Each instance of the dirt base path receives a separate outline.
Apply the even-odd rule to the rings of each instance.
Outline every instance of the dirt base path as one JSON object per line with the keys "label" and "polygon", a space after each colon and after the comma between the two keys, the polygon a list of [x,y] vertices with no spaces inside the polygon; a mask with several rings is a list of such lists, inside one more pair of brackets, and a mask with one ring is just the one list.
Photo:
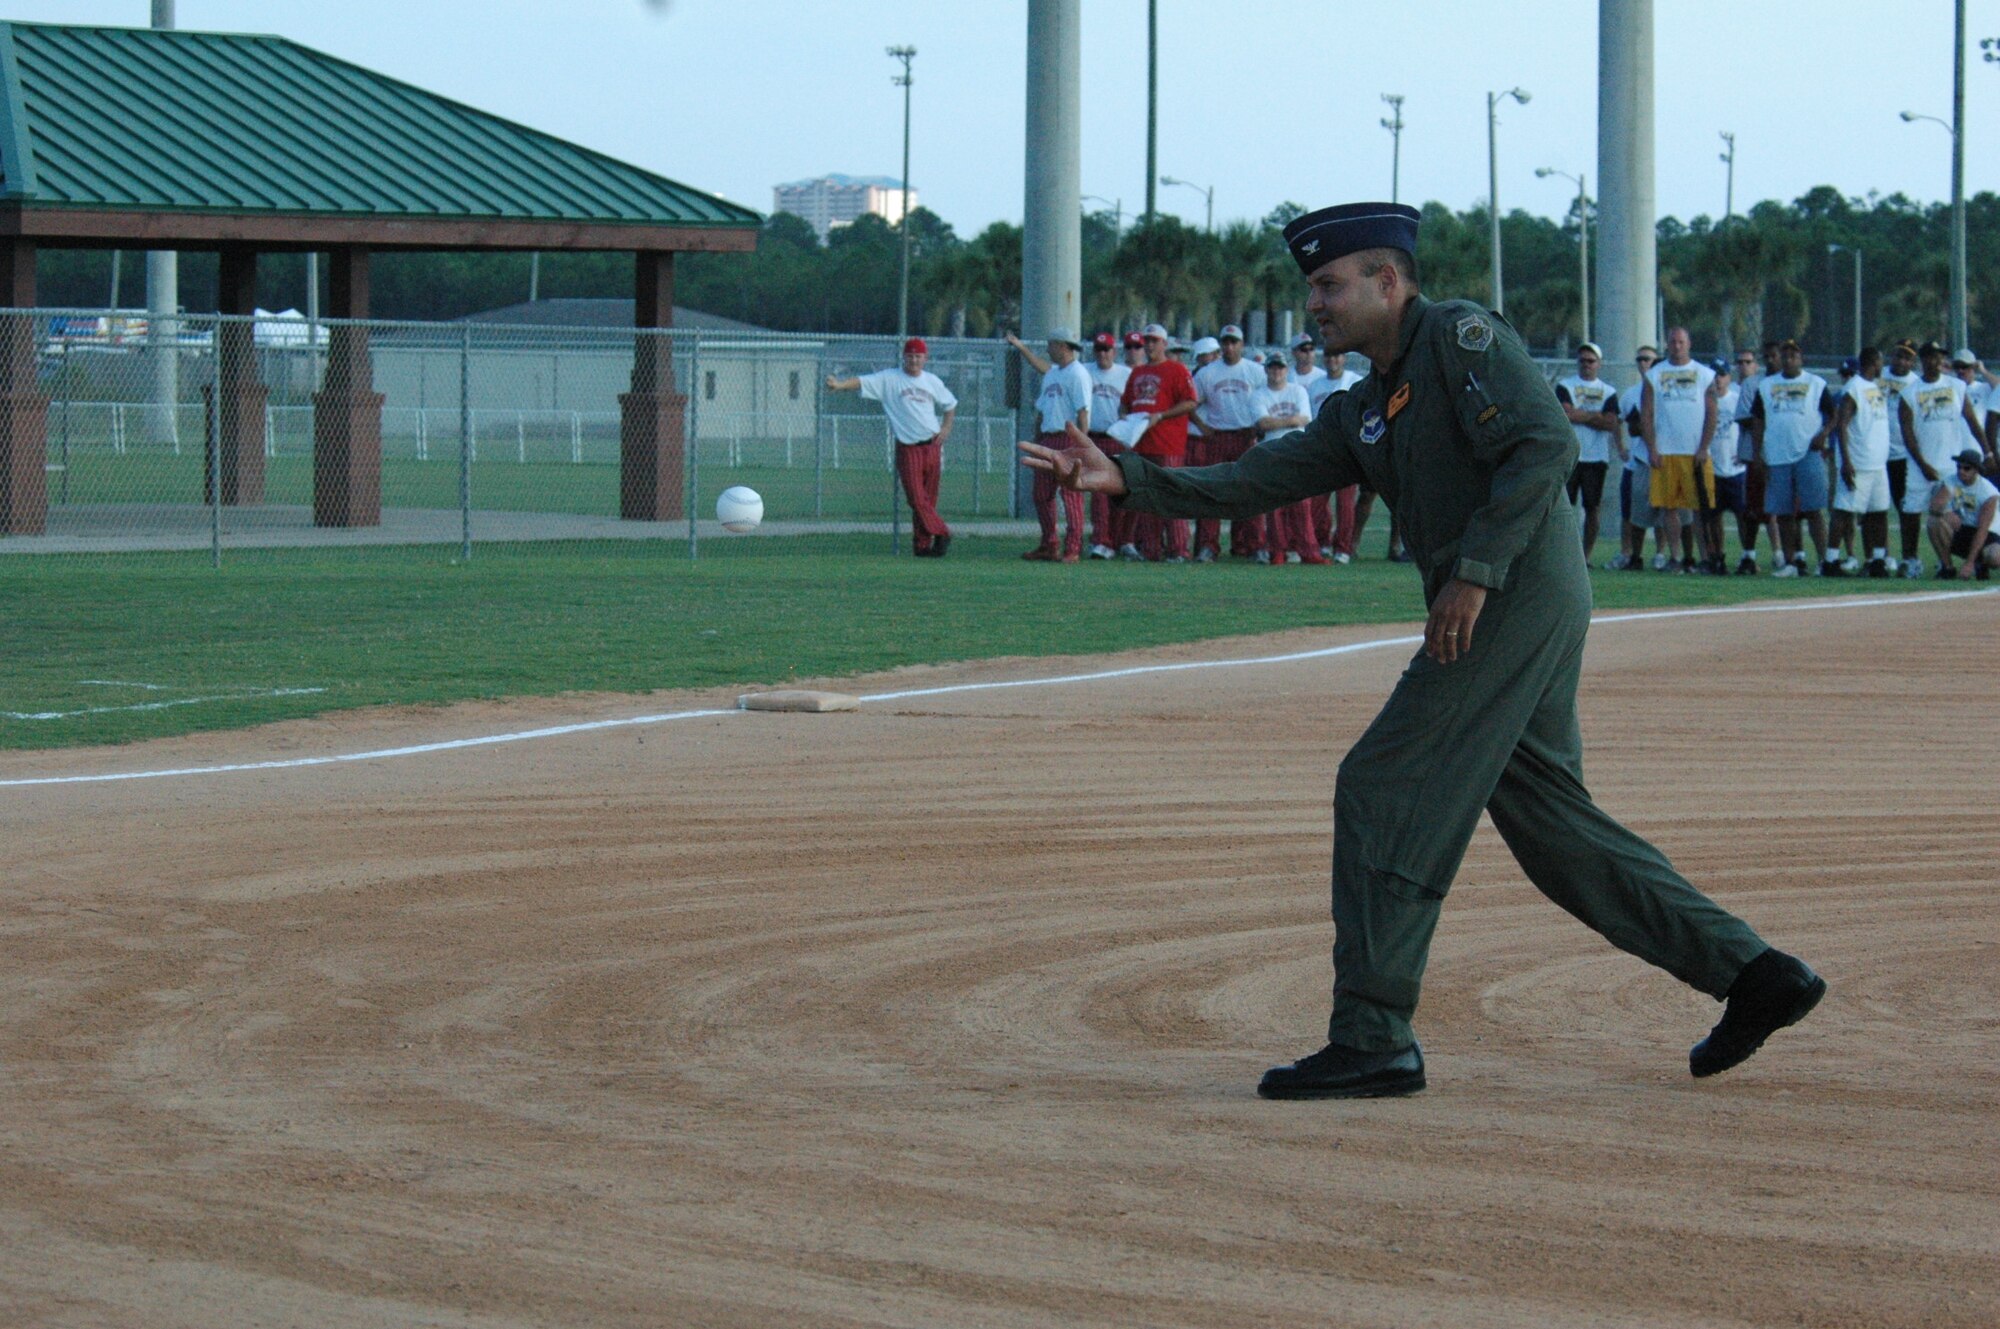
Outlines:
{"label": "dirt base path", "polygon": [[[1433,1088],[1395,1102],[1272,1104],[1253,1097],[1260,1071],[1320,1043],[1329,983],[1326,875],[1334,766],[1386,693],[1409,650],[877,703],[843,715],[731,715],[349,765],[0,792],[0,1323],[12,1326],[501,1326],[1990,1325],[2000,1320],[2000,820],[1996,818],[2000,598],[1606,623],[1593,632],[1582,705],[1595,795],[1772,939],[1810,959],[1832,983],[1821,1010],[1733,1074],[1697,1084],[1684,1060],[1719,1008],[1592,936],[1528,888],[1490,827],[1481,830],[1443,917],[1420,1017]],[[7,754],[0,778],[343,751],[725,701],[720,694],[366,714],[106,752]],[[1069,664],[1097,667],[1252,656],[1395,633],[1305,633]],[[1063,672],[1044,660],[903,672],[874,690]]]}

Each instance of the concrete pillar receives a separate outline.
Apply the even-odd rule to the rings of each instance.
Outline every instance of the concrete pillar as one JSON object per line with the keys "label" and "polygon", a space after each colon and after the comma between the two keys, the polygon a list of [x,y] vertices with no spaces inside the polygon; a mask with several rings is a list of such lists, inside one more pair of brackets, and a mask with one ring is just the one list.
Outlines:
{"label": "concrete pillar", "polygon": [[[38,389],[36,338],[32,314],[0,313],[0,535],[40,535],[47,529],[47,396]],[[35,281],[36,247],[32,241],[16,240],[0,244],[0,310],[31,309],[37,304]]]}
{"label": "concrete pillar", "polygon": [[686,516],[684,493],[685,414],[688,397],[675,391],[670,338],[663,333],[673,325],[674,253],[667,251],[639,251],[635,256],[635,340],[630,392],[621,395],[621,465],[620,516],[626,520],[654,521],[675,520]]}
{"label": "concrete pillar", "polygon": [[1629,382],[1637,346],[1655,341],[1657,286],[1656,256],[1653,19],[1653,0],[1599,0],[1599,178],[1596,339],[1604,351],[1607,377]]}
{"label": "concrete pillar", "polygon": [[153,443],[173,445],[178,443],[178,396],[179,392],[178,357],[178,254],[174,251],[148,252],[146,261],[149,326],[147,357],[151,368],[151,387],[145,418],[146,437]]}
{"label": "concrete pillar", "polygon": [[[328,332],[328,357],[321,389],[313,395],[314,457],[313,488],[314,525],[324,527],[369,527],[381,525],[381,423],[384,395],[374,391],[368,327],[336,323]],[[335,320],[362,320],[370,315],[370,253],[364,249],[342,246],[331,251],[326,316]]]}
{"label": "concrete pillar", "polygon": [[1022,339],[1033,345],[1060,325],[1081,332],[1080,145],[1080,0],[1028,0],[1025,187],[1023,241]]}
{"label": "concrete pillar", "polygon": [[[256,252],[248,248],[232,247],[220,252],[217,312],[242,318],[219,324],[214,338],[220,396],[219,408],[205,412],[209,425],[205,441],[209,464],[204,466],[204,504],[215,502],[213,482],[219,472],[222,505],[255,505],[263,503],[265,490],[265,411],[268,395],[258,371],[251,316],[255,311]],[[220,465],[214,464],[219,433]],[[205,397],[215,389],[204,387]]]}

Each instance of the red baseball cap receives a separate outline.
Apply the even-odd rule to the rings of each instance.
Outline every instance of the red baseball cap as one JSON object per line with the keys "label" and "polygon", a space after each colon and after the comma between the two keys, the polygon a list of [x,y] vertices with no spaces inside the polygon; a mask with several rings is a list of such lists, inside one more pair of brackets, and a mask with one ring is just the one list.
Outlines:
{"label": "red baseball cap", "polygon": [[1143,349],[1144,342],[1141,334],[1135,331],[1126,334],[1123,344],[1127,349]]}
{"label": "red baseball cap", "polygon": [[921,337],[911,337],[903,343],[902,353],[906,354],[915,353],[927,355],[927,345]]}
{"label": "red baseball cap", "polygon": [[1093,337],[1093,347],[1101,349],[1114,349],[1117,344],[1116,338],[1110,332],[1100,332]]}

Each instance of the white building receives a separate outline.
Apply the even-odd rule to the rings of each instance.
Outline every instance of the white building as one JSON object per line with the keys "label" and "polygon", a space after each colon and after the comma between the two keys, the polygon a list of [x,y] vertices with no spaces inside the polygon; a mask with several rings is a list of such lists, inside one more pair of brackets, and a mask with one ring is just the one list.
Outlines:
{"label": "white building", "polygon": [[[774,186],[774,211],[795,214],[811,224],[821,243],[825,243],[832,229],[849,223],[870,212],[894,226],[901,222],[904,199],[901,181],[885,176],[854,177],[842,174],[833,174],[819,178]],[[911,189],[908,196],[911,208],[919,206],[918,190]]]}

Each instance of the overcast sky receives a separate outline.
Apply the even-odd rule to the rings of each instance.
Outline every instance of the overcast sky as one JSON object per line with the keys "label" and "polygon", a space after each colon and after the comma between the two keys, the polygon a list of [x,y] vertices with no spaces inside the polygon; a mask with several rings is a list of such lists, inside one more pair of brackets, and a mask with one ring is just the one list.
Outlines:
{"label": "overcast sky", "polygon": [[[924,203],[965,234],[1022,214],[1026,0],[512,0],[178,0],[179,27],[276,33],[768,212],[773,184],[832,172],[898,174],[902,107],[886,45],[916,46],[911,180]],[[1287,198],[1308,205],[1389,196],[1390,145],[1380,93],[1405,94],[1401,198],[1467,207],[1487,194],[1485,92],[1523,86],[1533,101],[1504,107],[1500,132],[1501,206],[1561,216],[1575,187],[1533,168],[1588,171],[1595,192],[1595,0],[1402,0],[1372,29],[1362,6],[1252,0],[1160,0],[1160,171],[1214,187],[1216,220],[1259,217]],[[1949,197],[1949,134],[1936,124],[1900,122],[1902,109],[1951,118],[1951,0],[1770,5],[1659,0],[1656,49],[1658,200],[1663,215],[1722,214],[1725,180],[1718,130],[1737,134],[1736,200],[1792,199],[1816,184],[1938,201]],[[1143,206],[1146,6],[1142,0],[1084,0],[1083,192],[1122,201],[1128,219]],[[2000,35],[2000,0],[1970,0],[1966,191],[2000,190],[2000,64],[1981,63],[1978,38]],[[149,0],[0,0],[11,19],[144,25]],[[1189,188],[1161,188],[1158,206],[1200,224],[1204,199]]]}

